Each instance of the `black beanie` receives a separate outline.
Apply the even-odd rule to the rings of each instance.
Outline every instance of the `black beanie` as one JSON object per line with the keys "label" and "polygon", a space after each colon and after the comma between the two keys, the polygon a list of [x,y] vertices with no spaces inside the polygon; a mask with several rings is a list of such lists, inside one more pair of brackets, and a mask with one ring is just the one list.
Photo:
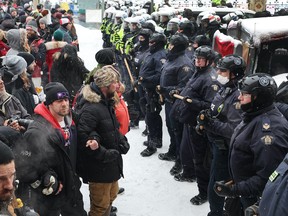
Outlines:
{"label": "black beanie", "polygon": [[113,65],[111,64],[115,63],[114,53],[111,48],[105,48],[100,50],[96,53],[95,58],[98,63],[98,64],[109,65]]}
{"label": "black beanie", "polygon": [[14,161],[14,156],[11,149],[4,143],[1,140],[0,142],[0,165],[4,165],[9,164],[13,159]]}
{"label": "black beanie", "polygon": [[25,59],[26,63],[27,63],[27,67],[29,67],[35,59],[35,58],[32,54],[25,52],[21,52],[16,55],[20,56]]}
{"label": "black beanie", "polygon": [[44,89],[44,93],[46,94],[46,99],[45,104],[48,105],[52,104],[54,101],[66,98],[70,98],[69,95],[68,91],[64,86],[62,83],[56,82],[51,82],[47,84]]}

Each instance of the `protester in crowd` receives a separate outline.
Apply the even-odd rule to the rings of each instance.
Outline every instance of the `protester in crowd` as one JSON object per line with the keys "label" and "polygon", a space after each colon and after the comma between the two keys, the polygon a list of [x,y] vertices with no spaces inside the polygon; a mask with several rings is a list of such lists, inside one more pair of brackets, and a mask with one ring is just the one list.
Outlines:
{"label": "protester in crowd", "polygon": [[27,33],[25,29],[10,29],[6,34],[7,41],[10,48],[6,55],[16,55],[20,52],[30,52],[30,49],[27,38]]}
{"label": "protester in crowd", "polygon": [[[38,26],[36,22],[36,20],[32,20],[27,23],[26,27],[28,42],[30,47],[31,53],[34,57],[35,59],[36,65],[34,69],[34,74],[33,72],[32,76],[35,80],[37,79],[38,84],[40,87],[41,79],[41,71],[43,71],[43,66],[45,62],[46,48],[44,42],[44,40],[39,37]],[[40,79],[40,84],[39,82]]]}
{"label": "protester in crowd", "polygon": [[[76,132],[76,128],[69,114],[69,93],[62,83],[52,82],[45,86],[46,101],[36,106],[34,120],[29,126],[28,130],[24,133],[24,140],[23,144],[16,147],[15,151],[18,157],[17,174],[20,182],[26,184],[27,188],[27,195],[22,191],[22,196],[25,197],[24,201],[29,202],[34,209],[42,216],[74,215],[77,216],[86,216],[87,214],[84,209],[83,204],[82,195],[80,191],[81,183],[79,177],[75,174],[76,166],[77,143]],[[19,154],[24,151],[31,154]]]}
{"label": "protester in crowd", "polygon": [[78,128],[79,157],[81,161],[79,166],[79,170],[84,182],[89,182],[90,200],[90,210],[89,215],[109,215],[112,203],[116,199],[119,188],[118,187],[118,181],[123,175],[123,164],[121,154],[126,154],[130,148],[126,138],[118,130],[116,117],[114,111],[113,98],[119,84],[117,75],[114,70],[107,68],[105,69],[99,69],[94,76],[95,77],[95,81],[84,87],[82,92],[82,96],[84,100],[84,104],[81,109],[79,114],[80,116],[77,128]]}
{"label": "protester in crowd", "polygon": [[54,82],[60,82],[64,84],[67,88],[70,95],[70,101],[72,102],[78,91],[81,87],[85,79],[85,78],[89,72],[87,68],[84,65],[84,63],[81,58],[77,55],[77,51],[75,46],[67,44],[62,48],[60,52],[57,53],[57,55],[54,55],[54,60],[50,73],[50,80]]}

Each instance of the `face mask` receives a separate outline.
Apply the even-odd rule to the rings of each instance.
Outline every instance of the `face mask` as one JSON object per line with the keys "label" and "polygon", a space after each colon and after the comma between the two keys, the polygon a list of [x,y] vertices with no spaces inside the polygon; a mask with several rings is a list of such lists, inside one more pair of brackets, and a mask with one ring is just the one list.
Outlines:
{"label": "face mask", "polygon": [[228,83],[229,81],[229,79],[228,78],[221,75],[218,75],[217,80],[220,84],[224,85]]}

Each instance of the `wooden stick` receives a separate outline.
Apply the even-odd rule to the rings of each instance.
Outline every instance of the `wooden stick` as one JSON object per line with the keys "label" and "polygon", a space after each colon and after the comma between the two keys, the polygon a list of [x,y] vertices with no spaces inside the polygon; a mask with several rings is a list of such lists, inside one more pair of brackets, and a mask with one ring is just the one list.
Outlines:
{"label": "wooden stick", "polygon": [[[182,100],[185,98],[182,96],[177,94],[173,94],[173,98],[174,97],[178,99]],[[192,99],[188,98],[187,101],[188,103],[192,103]]]}
{"label": "wooden stick", "polygon": [[[133,77],[128,63],[126,57],[123,56],[124,61],[126,68],[128,72],[128,76],[129,75],[132,86],[133,88],[134,82],[134,78]],[[123,55],[123,49],[120,49],[121,54]],[[135,87],[134,86],[134,91],[137,92],[137,88]]]}

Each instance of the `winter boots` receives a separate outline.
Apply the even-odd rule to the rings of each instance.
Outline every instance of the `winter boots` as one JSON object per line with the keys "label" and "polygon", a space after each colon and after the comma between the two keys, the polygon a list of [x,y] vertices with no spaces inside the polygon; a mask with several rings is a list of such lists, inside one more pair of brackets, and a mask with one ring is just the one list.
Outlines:
{"label": "winter boots", "polygon": [[180,173],[181,173],[182,169],[182,167],[181,163],[179,159],[177,159],[173,167],[171,168],[170,173],[170,174],[174,176]]}
{"label": "winter boots", "polygon": [[[156,148],[161,148],[162,146],[162,139],[155,139],[154,141],[156,144]],[[144,146],[148,146],[149,142],[150,141],[144,141],[143,144]]]}
{"label": "winter boots", "polygon": [[[140,156],[146,157],[150,156],[156,152],[157,151],[157,147],[160,146],[160,143],[162,148],[162,139],[161,141],[157,139],[153,140],[152,139],[148,141],[147,142],[147,148],[140,153],[142,155]],[[142,143],[145,145],[144,143],[146,142]]]}
{"label": "winter boots", "polygon": [[208,196],[199,194],[190,199],[190,202],[194,205],[200,205],[206,202],[207,202],[207,197]]}
{"label": "winter boots", "polygon": [[168,151],[167,153],[160,153],[158,156],[159,159],[161,160],[172,161],[176,161],[176,156],[172,154]]}
{"label": "winter boots", "polygon": [[181,182],[194,182],[196,181],[196,177],[192,176],[185,175],[185,173],[181,172],[183,173],[176,174],[174,177],[175,180]]}

